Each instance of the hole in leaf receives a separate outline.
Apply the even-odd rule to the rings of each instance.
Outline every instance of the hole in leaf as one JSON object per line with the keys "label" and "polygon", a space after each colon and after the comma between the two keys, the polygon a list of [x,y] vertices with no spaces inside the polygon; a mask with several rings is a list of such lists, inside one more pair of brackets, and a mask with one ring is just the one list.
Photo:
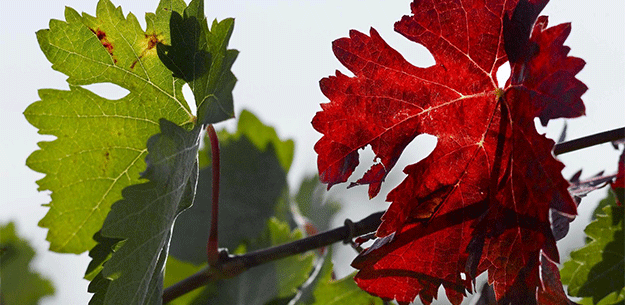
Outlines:
{"label": "hole in leaf", "polygon": [[[394,188],[402,182],[407,176],[403,171],[405,167],[411,164],[414,164],[422,160],[431,154],[435,148],[437,143],[437,137],[429,134],[420,134],[408,144],[400,156],[394,168],[387,177],[386,181],[387,187]],[[385,190],[383,185],[382,191],[389,191],[391,189]]]}
{"label": "hole in leaf", "polygon": [[197,108],[195,105],[194,96],[192,91],[187,83],[185,83],[182,88],[183,97],[190,109],[193,114],[193,115],[197,116]]}
{"label": "hole in leaf", "polygon": [[402,154],[398,162],[398,166],[402,161],[406,161],[406,165],[415,163],[425,158],[432,153],[436,146],[437,142],[437,137],[429,134],[420,134],[408,145]]}
{"label": "hole in leaf", "polygon": [[[358,150],[359,156],[359,163],[352,174],[347,181],[347,185],[352,182],[354,182],[361,178],[365,174],[367,170],[375,164],[379,163],[379,162],[375,155],[370,145],[368,145],[363,148]],[[362,189],[366,186],[361,186]]]}
{"label": "hole in leaf", "polygon": [[428,49],[422,45],[414,42],[408,39],[400,34],[393,31],[388,33],[384,31],[380,31],[380,34],[385,41],[394,49],[402,55],[407,62],[414,66],[425,68],[435,65],[435,59]]}
{"label": "hole in leaf", "polygon": [[[436,146],[437,141],[437,137],[427,134],[420,134],[412,142],[408,144],[400,156],[396,164],[387,176],[382,184],[381,189],[377,197],[385,198],[389,191],[398,186],[407,175],[402,170],[408,165],[416,163],[427,157],[433,151]],[[359,151],[359,157],[360,163],[348,180],[348,182],[354,182],[362,177],[367,170],[379,162],[370,146],[369,145]]]}
{"label": "hole in leaf", "polygon": [[84,88],[104,98],[111,100],[116,100],[120,99],[124,97],[130,93],[130,91],[116,84],[107,82],[105,83],[99,83],[81,86]]}
{"label": "hole in leaf", "polygon": [[537,116],[535,119],[534,117],[534,122],[536,130],[539,134],[546,134],[547,130],[547,127],[542,125],[542,124],[539,118]]}
{"label": "hole in leaf", "polygon": [[498,68],[496,75],[497,82],[499,87],[503,87],[506,83],[510,76],[511,72],[511,68],[509,62],[507,62]]}
{"label": "hole in leaf", "polygon": [[536,130],[539,134],[543,134],[547,137],[555,141],[557,141],[561,135],[566,119],[562,118],[554,119],[549,120],[547,126],[543,126],[539,117],[534,118],[534,122]]}

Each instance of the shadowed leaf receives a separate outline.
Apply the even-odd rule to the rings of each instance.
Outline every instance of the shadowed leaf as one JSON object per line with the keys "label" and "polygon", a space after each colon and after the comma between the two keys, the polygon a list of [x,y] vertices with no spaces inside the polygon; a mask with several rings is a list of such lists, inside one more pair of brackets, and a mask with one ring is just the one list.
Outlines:
{"label": "shadowed leaf", "polygon": [[[147,169],[141,176],[150,182],[129,186],[122,191],[123,199],[114,204],[102,228],[101,237],[112,239],[124,239],[123,245],[116,247],[110,258],[104,264],[100,273],[89,286],[89,291],[95,293],[90,304],[160,304],[163,286],[163,272],[168,251],[174,221],[179,213],[190,206],[194,200],[198,172],[197,165],[197,157],[200,130],[197,126],[193,131],[188,131],[162,118],[160,122],[162,132],[150,138],[148,142]],[[107,245],[112,244],[105,240]]]}
{"label": "shadowed leaf", "polygon": [[[291,140],[283,141],[278,138],[274,131],[272,136],[264,139],[253,141],[256,131],[273,128],[262,125],[250,112],[242,112],[238,130],[233,136],[223,132],[219,133],[221,165],[219,216],[219,246],[234,249],[242,242],[250,241],[258,236],[265,226],[267,221],[274,213],[274,207],[286,188],[286,173],[275,147],[279,148],[283,154],[292,156],[293,145]],[[174,230],[171,245],[171,254],[181,260],[198,264],[206,262],[206,248],[211,220],[212,186],[212,167],[208,166],[200,170],[197,196],[194,206],[180,215]],[[200,152],[202,158],[210,157],[209,145],[206,145],[206,150]],[[252,123],[253,128],[245,127]]]}
{"label": "shadowed leaf", "polygon": [[341,304],[364,305],[379,305],[383,304],[381,299],[370,295],[358,287],[353,278],[355,273],[349,275],[339,280],[333,279],[333,264],[331,259],[332,255],[332,251],[328,251],[323,260],[321,268],[314,281],[306,287],[300,300],[297,304],[316,305],[337,305]]}
{"label": "shadowed leaf", "polygon": [[340,203],[334,201],[330,198],[324,198],[324,189],[317,176],[316,175],[304,179],[302,182],[294,200],[302,216],[306,217],[316,228],[320,232],[330,229],[330,222],[335,214],[339,211],[341,207]]}
{"label": "shadowed leaf", "polygon": [[170,23],[170,30],[172,34],[171,43],[159,44],[157,48],[158,54],[165,65],[172,71],[174,76],[183,79],[189,84],[194,96],[197,107],[198,121],[201,125],[219,122],[234,117],[232,91],[236,82],[236,78],[230,69],[238,54],[238,51],[226,48],[234,27],[234,19],[228,18],[219,22],[215,20],[209,30],[204,11],[203,0],[192,0],[182,15],[174,11]]}

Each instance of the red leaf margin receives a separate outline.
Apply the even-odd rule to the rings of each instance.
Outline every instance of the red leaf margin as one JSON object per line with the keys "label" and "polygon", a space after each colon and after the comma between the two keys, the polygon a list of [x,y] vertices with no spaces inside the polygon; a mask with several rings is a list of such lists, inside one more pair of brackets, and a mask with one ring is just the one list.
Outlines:
{"label": "red leaf margin", "polygon": [[[583,60],[567,56],[569,48],[562,45],[570,31],[569,23],[547,29],[547,17],[536,17],[548,1],[458,1],[416,1],[411,4],[413,16],[405,16],[395,24],[395,30],[407,38],[428,48],[436,60],[435,66],[420,68],[410,65],[372,29],[369,36],[356,31],[332,44],[335,55],[356,76],[348,77],[337,71],[335,76],[320,80],[320,86],[329,101],[313,119],[313,127],[324,135],[315,146],[321,180],[330,186],[346,181],[358,164],[358,149],[370,144],[379,161],[352,185],[368,184],[370,198],[378,194],[382,182],[405,148],[419,133],[435,134],[439,140],[435,149],[426,159],[404,168],[407,178],[386,197],[390,205],[376,234],[385,240],[357,257],[351,265],[361,270],[355,278],[360,287],[374,295],[408,304],[418,295],[429,305],[441,284],[445,287],[448,298],[455,304],[461,303],[466,291],[471,292],[471,279],[487,270],[498,300],[515,303],[536,302],[538,287],[553,287],[554,276],[546,283],[541,278],[539,259],[543,256],[554,262],[559,260],[548,217],[550,207],[572,217],[576,214],[576,206],[567,191],[568,183],[560,174],[563,166],[552,154],[554,142],[536,133],[533,119],[538,116],[543,124],[553,118],[581,116],[585,111],[580,97],[588,88],[574,77],[585,64]],[[504,89],[499,89],[495,77],[497,68],[511,59],[512,74]]]}

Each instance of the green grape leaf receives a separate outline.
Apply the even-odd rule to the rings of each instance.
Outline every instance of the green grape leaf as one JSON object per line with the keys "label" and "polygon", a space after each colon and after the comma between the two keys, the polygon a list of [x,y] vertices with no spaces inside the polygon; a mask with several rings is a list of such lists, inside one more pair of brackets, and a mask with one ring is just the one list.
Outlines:
{"label": "green grape leaf", "polygon": [[[259,130],[273,129],[258,123],[258,119],[248,112],[243,112],[238,120],[239,130],[231,136],[225,132],[219,132],[221,163],[219,218],[219,246],[234,249],[243,241],[248,241],[258,237],[265,227],[268,219],[273,216],[274,207],[286,188],[286,173],[275,148],[286,150],[290,147],[292,156],[292,140],[281,141],[273,131],[273,138],[254,142],[255,132]],[[208,166],[200,170],[197,196],[194,205],[180,215],[175,225],[171,245],[171,255],[188,262],[199,264],[206,261],[206,245],[211,221],[212,167]],[[210,156],[210,145],[205,145],[206,150],[200,152],[200,164]],[[249,124],[256,128],[248,128]]]}
{"label": "green grape leaf", "polygon": [[91,281],[102,271],[103,265],[112,255],[116,250],[124,244],[123,239],[109,238],[104,237],[101,235],[101,231],[97,231],[93,238],[97,243],[95,247],[94,247],[89,251],[89,255],[92,259],[86,271],[84,279]]}
{"label": "green grape leaf", "polygon": [[261,151],[266,151],[269,145],[273,146],[273,149],[280,164],[283,168],[285,172],[288,172],[292,163],[294,154],[294,143],[292,139],[281,140],[278,136],[274,128],[266,125],[257,118],[254,114],[247,110],[243,110],[239,115],[236,132],[232,134],[223,131],[220,135],[220,140],[224,142],[237,141],[243,136],[247,137],[249,141]]}
{"label": "green grape leaf", "polygon": [[333,216],[339,211],[341,206],[339,202],[325,198],[326,188],[321,183],[318,176],[314,175],[304,179],[301,184],[299,189],[294,199],[300,213],[310,221],[315,226],[318,231],[325,231],[330,229],[330,222]]}
{"label": "green grape leaf", "polygon": [[303,290],[297,304],[314,305],[332,305],[345,304],[364,305],[383,304],[382,299],[371,295],[358,287],[353,278],[355,274],[355,272],[339,280],[333,279],[333,272],[332,253],[331,248],[324,257],[319,271],[314,278]]}
{"label": "green grape leaf", "polygon": [[[290,256],[286,258],[261,265],[250,269],[233,278],[211,283],[192,304],[241,304],[252,305],[275,304],[285,304],[294,297],[301,285],[308,279],[313,268],[314,254],[311,252]],[[249,247],[243,244],[236,253],[261,249],[301,239],[303,235],[301,231],[297,230],[291,231],[288,224],[272,217],[267,222],[266,227],[261,237],[250,243]]]}
{"label": "green grape leaf", "polygon": [[613,292],[608,295],[598,302],[597,303],[593,302],[593,299],[589,297],[585,298],[582,299],[576,302],[577,304],[582,305],[622,305],[625,301],[625,290],[621,290],[620,293],[616,292]]}
{"label": "green grape leaf", "polygon": [[95,293],[90,304],[160,304],[162,300],[163,272],[168,251],[174,220],[181,211],[191,206],[194,199],[198,173],[197,154],[199,148],[200,132],[199,126],[190,131],[164,119],[160,119],[161,133],[151,137],[147,142],[148,154],[146,158],[147,168],[141,177],[149,179],[146,183],[129,186],[122,191],[123,199],[113,204],[112,208],[103,225],[100,236],[104,238],[124,239],[123,245],[111,247],[109,243],[105,243],[109,249],[115,249],[110,258],[104,264],[100,273],[89,286],[89,291]]}
{"label": "green grape leaf", "polygon": [[[314,235],[320,232],[330,229],[330,223],[333,216],[341,209],[341,204],[327,195],[326,187],[321,184],[317,175],[312,175],[302,180],[298,189],[294,196],[287,194],[279,198],[274,210],[274,216],[280,220],[288,222],[292,228],[297,227],[301,229],[309,236]],[[323,253],[324,247],[319,250]]]}
{"label": "green grape leaf", "polygon": [[[288,297],[293,295],[297,292],[297,288],[307,280],[313,267],[314,255],[311,251],[303,254],[295,255],[273,262],[273,268],[275,273],[277,293],[276,297],[279,299]],[[304,236],[300,230],[291,231],[287,223],[281,222],[274,218],[268,220],[267,231],[263,237],[256,242],[256,245],[252,245],[254,250],[275,246],[301,239]],[[248,275],[252,279],[252,275]]]}
{"label": "green grape leaf", "polygon": [[624,253],[624,207],[615,205],[614,196],[610,196],[612,202],[602,210],[604,214],[598,214],[596,220],[592,222],[586,227],[585,232],[592,240],[583,247],[570,253],[571,259],[565,263],[561,271],[562,284],[568,285],[568,294],[572,296],[592,298],[592,302],[596,304],[609,295],[616,302],[610,304],[625,301],[619,297],[625,294],[624,284],[625,280],[623,276],[625,260]]}
{"label": "green grape leaf", "polygon": [[616,197],[613,189],[612,188],[608,188],[607,195],[607,197],[599,201],[598,205],[597,206],[594,210],[591,216],[591,220],[596,220],[598,216],[604,214],[603,210],[604,210],[605,207],[610,206],[616,205]]}
{"label": "green grape leaf", "polygon": [[[24,112],[26,119],[43,134],[56,136],[56,140],[38,143],[40,148],[29,156],[26,163],[31,169],[45,174],[44,178],[38,181],[39,190],[51,190],[50,210],[38,225],[49,229],[47,237],[52,251],[60,252],[81,253],[96,245],[92,237],[101,227],[112,204],[122,198],[122,190],[129,185],[140,183],[139,173],[145,169],[146,142],[150,136],[159,132],[159,119],[164,118],[176,124],[191,128],[194,118],[182,94],[183,81],[175,79],[159,59],[156,49],[157,43],[170,41],[169,20],[172,12],[181,11],[186,7],[182,0],[162,0],[155,14],[146,13],[147,29],[142,30],[135,16],[131,14],[124,17],[122,10],[107,0],[100,0],[97,6],[95,17],[66,8],[65,21],[50,20],[50,29],[37,31],[37,38],[41,48],[54,69],[67,75],[70,90],[43,89],[39,91],[40,100],[30,105]],[[104,99],[81,86],[97,83],[113,83],[130,91],[127,95],[117,100]]]}
{"label": "green grape leaf", "polygon": [[54,288],[51,282],[32,271],[29,265],[36,253],[29,244],[24,240],[17,236],[15,226],[13,222],[0,226],[0,304],[8,305],[19,304],[28,305],[37,304],[41,298],[54,294]]}
{"label": "green grape leaf", "polygon": [[210,30],[205,16],[203,0],[192,0],[182,15],[176,12],[172,13],[170,24],[172,39],[170,45],[160,43],[157,47],[158,55],[166,66],[172,71],[174,76],[183,79],[189,84],[194,96],[197,107],[198,121],[202,124],[214,123],[234,117],[232,91],[236,82],[236,78],[230,69],[238,54],[237,50],[227,49],[228,42],[231,36],[234,25],[234,19],[229,18],[221,21],[214,20]]}

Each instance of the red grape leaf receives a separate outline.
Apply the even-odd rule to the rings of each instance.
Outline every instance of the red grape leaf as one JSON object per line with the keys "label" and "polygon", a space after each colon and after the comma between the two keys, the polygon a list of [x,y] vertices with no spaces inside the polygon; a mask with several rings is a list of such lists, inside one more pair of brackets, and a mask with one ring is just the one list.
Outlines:
{"label": "red grape leaf", "polygon": [[[369,36],[352,29],[350,36],[333,42],[333,51],[341,63],[355,74],[352,78],[337,71],[336,75],[321,80],[320,87],[329,100],[312,120],[313,127],[324,135],[315,146],[321,180],[330,186],[346,181],[358,164],[358,150],[370,144],[378,162],[352,185],[369,185],[369,197],[376,196],[384,179],[393,167],[404,149],[417,135],[425,133],[437,136],[437,146],[428,157],[405,168],[406,179],[387,195],[387,201],[391,203],[377,232],[378,237],[392,236],[357,257],[351,265],[361,270],[355,278],[359,286],[370,293],[386,299],[395,299],[402,304],[410,302],[418,295],[428,305],[435,296],[439,286],[443,285],[451,302],[459,305],[475,276],[487,270],[498,301],[515,303],[536,300],[538,287],[543,287],[539,270],[541,253],[557,263],[558,255],[549,222],[550,207],[568,215],[576,215],[576,205],[567,191],[568,183],[561,175],[563,165],[552,156],[554,142],[537,133],[533,119],[539,117],[544,125],[550,118],[575,117],[585,114],[581,96],[588,88],[574,77],[585,64],[583,60],[567,56],[569,48],[562,45],[570,31],[569,23],[546,29],[547,17],[536,18],[548,0],[503,1],[465,1],[415,0],[411,6],[413,16],[405,16],[395,24],[395,30],[410,40],[423,45],[433,54],[436,64],[425,69],[411,65],[372,29]],[[512,75],[503,89],[498,88],[495,72],[511,57]]]}
{"label": "red grape leaf", "polygon": [[552,262],[543,254],[540,259],[541,278],[543,285],[538,287],[538,291],[536,297],[538,304],[557,304],[568,305],[577,304],[568,299],[561,283],[560,272],[556,264]]}

